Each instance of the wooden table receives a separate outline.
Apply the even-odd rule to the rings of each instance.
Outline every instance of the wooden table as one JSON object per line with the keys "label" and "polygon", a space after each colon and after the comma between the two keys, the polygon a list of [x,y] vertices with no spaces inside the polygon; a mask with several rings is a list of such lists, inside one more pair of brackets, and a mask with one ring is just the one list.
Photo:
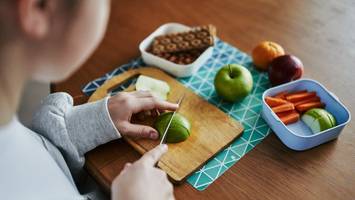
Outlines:
{"label": "wooden table", "polygon": [[[333,1],[329,2],[312,0],[238,0],[207,0],[203,1],[181,0],[153,0],[148,2],[141,0],[113,0],[111,18],[105,39],[95,53],[83,67],[65,82],[52,85],[52,91],[65,91],[76,97],[81,95],[81,86],[139,55],[138,43],[161,24],[173,21],[189,25],[216,24],[219,37],[244,51],[249,52],[260,41],[265,39],[275,41],[283,45],[287,52],[294,54],[301,58],[305,66],[305,76],[319,81],[336,94],[349,109],[355,115],[355,23],[355,4],[353,0]],[[270,134],[266,139],[203,192],[197,191],[187,184],[174,187],[176,199],[355,199],[355,125],[352,121],[343,131],[340,137],[336,140],[304,152],[296,152],[286,148],[274,134]],[[87,168],[104,187],[109,188],[110,183],[123,167],[124,163],[138,159],[140,155],[123,141],[116,141],[102,146],[87,154]],[[76,104],[83,103],[86,99],[76,98]]]}

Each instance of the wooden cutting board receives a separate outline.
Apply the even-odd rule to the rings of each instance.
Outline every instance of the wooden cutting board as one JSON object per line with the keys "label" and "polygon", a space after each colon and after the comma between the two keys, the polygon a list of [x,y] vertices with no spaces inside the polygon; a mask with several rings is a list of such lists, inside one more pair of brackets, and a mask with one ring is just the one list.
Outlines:
{"label": "wooden cutting board", "polygon": [[[161,159],[157,165],[168,174],[173,181],[177,183],[182,182],[189,175],[199,168],[217,153],[229,144],[235,139],[243,133],[243,127],[239,122],[234,120],[219,109],[208,102],[167,74],[159,69],[148,67],[134,69],[114,77],[104,83],[101,87],[96,90],[90,98],[89,102],[95,101],[104,98],[113,89],[131,79],[143,75],[148,76],[165,81],[170,85],[171,90],[167,101],[176,102],[185,93],[185,97],[179,109],[179,113],[185,116],[191,122],[192,128],[190,137],[184,142],[173,144],[169,144],[169,150]],[[154,141],[146,139],[136,140],[125,138],[137,151],[143,154],[158,145],[160,141]],[[152,125],[154,119],[146,119],[142,121],[136,121],[136,123]],[[131,90],[135,87],[130,87]]]}

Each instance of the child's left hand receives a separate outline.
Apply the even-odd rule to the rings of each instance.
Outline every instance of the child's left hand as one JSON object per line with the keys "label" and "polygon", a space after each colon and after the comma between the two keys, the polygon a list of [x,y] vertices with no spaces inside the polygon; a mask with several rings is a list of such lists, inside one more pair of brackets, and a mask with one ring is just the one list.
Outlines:
{"label": "child's left hand", "polygon": [[144,91],[137,91],[133,92],[121,92],[116,95],[112,97],[108,100],[108,108],[111,118],[121,135],[138,138],[145,138],[158,139],[159,135],[157,131],[153,128],[148,126],[133,124],[130,121],[132,115],[143,111],[157,110],[175,110],[179,107],[177,104],[157,99],[150,92]]}

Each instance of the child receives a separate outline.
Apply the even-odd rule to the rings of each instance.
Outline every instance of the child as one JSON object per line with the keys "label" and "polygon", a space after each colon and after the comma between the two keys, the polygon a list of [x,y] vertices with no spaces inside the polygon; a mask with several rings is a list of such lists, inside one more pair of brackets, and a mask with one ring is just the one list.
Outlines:
{"label": "child", "polygon": [[[31,130],[23,126],[16,117],[16,110],[21,97],[21,92],[28,79],[33,79],[44,82],[63,80],[67,77],[85,61],[102,39],[108,18],[110,2],[105,0],[0,0],[0,139],[0,199],[97,199],[104,198],[97,188],[88,186],[84,178],[84,154],[99,145],[121,137],[122,135],[158,139],[158,133],[153,128],[129,123],[132,114],[154,109],[175,110],[178,105],[163,101],[157,100],[148,92],[121,93],[111,98],[80,106],[73,106],[73,99],[67,93],[58,93],[50,95],[44,100],[41,107],[35,116]],[[161,145],[146,154],[139,160],[132,164],[128,163],[118,177],[112,183],[112,199],[144,199],[148,200],[167,199],[174,199],[172,186],[164,172],[153,166],[167,150],[167,145]]]}

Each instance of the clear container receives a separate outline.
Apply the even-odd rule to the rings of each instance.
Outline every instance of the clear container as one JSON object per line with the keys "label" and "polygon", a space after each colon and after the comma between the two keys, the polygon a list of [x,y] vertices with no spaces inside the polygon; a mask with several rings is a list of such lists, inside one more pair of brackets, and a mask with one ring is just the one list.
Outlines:
{"label": "clear container", "polygon": [[[343,129],[349,122],[351,118],[351,115],[349,111],[339,100],[335,95],[318,82],[310,79],[302,79],[274,87],[267,90],[263,93],[263,103],[262,116],[263,118],[283,143],[290,148],[299,151],[306,150],[337,138]],[[316,91],[322,102],[326,105],[325,109],[335,117],[337,122],[337,126],[331,128],[315,134],[300,120],[294,124],[285,125],[277,116],[265,102],[265,97],[269,96],[273,96],[280,92],[285,91],[291,92],[301,90]]]}

